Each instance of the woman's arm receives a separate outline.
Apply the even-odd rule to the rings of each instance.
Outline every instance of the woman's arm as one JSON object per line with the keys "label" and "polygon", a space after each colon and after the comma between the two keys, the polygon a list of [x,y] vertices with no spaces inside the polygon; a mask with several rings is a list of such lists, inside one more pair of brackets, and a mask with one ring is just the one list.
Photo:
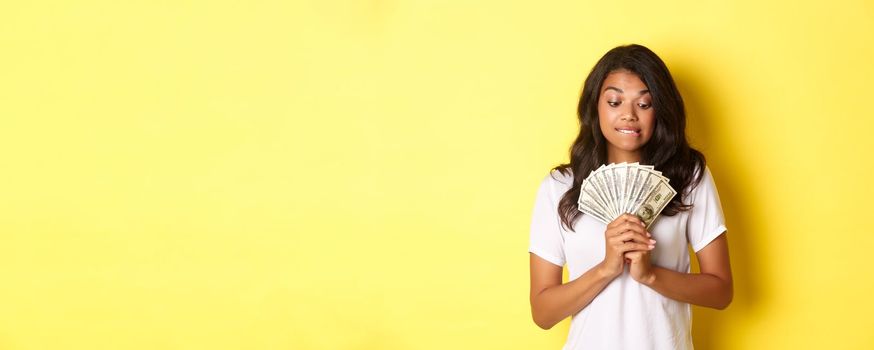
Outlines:
{"label": "woman's arm", "polygon": [[[724,232],[696,254],[699,262],[700,273],[694,274],[688,274],[652,265],[648,273],[642,273],[639,281],[665,296],[679,301],[717,309],[724,309],[731,303],[733,296],[733,285],[729,259],[727,239]],[[632,267],[638,261],[633,261]]]}
{"label": "woman's arm", "polygon": [[562,320],[580,311],[592,301],[609,283],[614,278],[601,269],[602,264],[597,265],[578,278],[562,285],[562,267],[553,264],[530,252],[531,280],[530,300],[534,322],[543,329],[549,329]]}
{"label": "woman's arm", "polygon": [[624,271],[624,253],[631,251],[649,251],[654,248],[655,241],[646,236],[645,225],[638,217],[628,214],[623,214],[607,225],[605,232],[605,255],[604,260],[591,268],[579,277],[562,285],[562,267],[553,264],[532,253],[530,255],[531,281],[530,300],[534,322],[543,329],[549,329],[565,318],[577,313],[585,307],[614,279]]}

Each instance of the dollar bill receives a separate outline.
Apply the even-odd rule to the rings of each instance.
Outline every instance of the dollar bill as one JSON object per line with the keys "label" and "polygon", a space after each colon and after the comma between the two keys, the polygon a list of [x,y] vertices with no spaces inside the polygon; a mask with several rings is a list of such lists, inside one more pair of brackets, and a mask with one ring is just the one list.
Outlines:
{"label": "dollar bill", "polygon": [[604,224],[608,224],[624,213],[631,213],[642,218],[649,228],[661,212],[677,193],[669,184],[669,179],[650,165],[643,165],[636,162],[602,165],[592,171],[582,183],[578,200],[578,210],[588,214]]}
{"label": "dollar bill", "polygon": [[637,212],[643,201],[650,192],[654,186],[653,182],[656,175],[652,173],[647,169],[643,168],[641,172],[644,176],[639,180],[641,181],[637,190],[633,196],[630,209],[630,212],[635,213]]}
{"label": "dollar bill", "polygon": [[643,220],[647,229],[649,228],[664,208],[672,199],[675,195],[676,191],[668,185],[666,181],[660,180],[654,187],[654,189],[645,200],[635,213],[639,217]]}
{"label": "dollar bill", "polygon": [[625,190],[627,182],[628,163],[620,163],[613,168],[614,176],[616,180],[616,185],[618,198],[617,205],[617,211],[621,214],[625,213],[624,206],[626,202],[626,197]]}
{"label": "dollar bill", "polygon": [[604,170],[604,177],[606,181],[607,189],[611,198],[610,202],[608,203],[611,207],[612,212],[617,216],[621,214],[618,209],[618,198],[616,182],[615,174],[614,174],[612,165]]}
{"label": "dollar bill", "polygon": [[592,182],[598,194],[604,199],[605,207],[603,208],[605,212],[609,214],[609,217],[617,217],[616,213],[612,210],[612,206],[610,204],[613,200],[609,192],[605,177],[600,175],[604,172],[600,172],[592,178]]}
{"label": "dollar bill", "polygon": [[639,188],[640,182],[640,177],[641,173],[640,168],[636,166],[638,163],[634,163],[635,166],[628,167],[629,171],[627,178],[626,194],[625,201],[623,207],[623,211],[628,213],[632,212],[632,208],[633,198],[635,191]]}
{"label": "dollar bill", "polygon": [[584,181],[584,186],[583,190],[586,190],[593,198],[597,199],[597,203],[601,206],[599,208],[601,213],[605,214],[605,217],[609,217],[613,215],[605,208],[609,207],[605,204],[609,202],[609,200],[601,190],[601,186],[599,184],[599,176],[594,175],[597,170],[591,172],[589,176]]}
{"label": "dollar bill", "polygon": [[589,192],[584,190],[581,193],[578,204],[578,209],[592,216],[606,225],[612,220],[607,220],[607,216],[600,210],[601,205],[597,203],[595,199]]}
{"label": "dollar bill", "polygon": [[592,183],[585,179],[581,187],[580,199],[579,202],[584,204],[588,207],[591,208],[594,215],[604,219],[610,218],[610,214],[603,209],[606,205],[606,203],[597,193]]}

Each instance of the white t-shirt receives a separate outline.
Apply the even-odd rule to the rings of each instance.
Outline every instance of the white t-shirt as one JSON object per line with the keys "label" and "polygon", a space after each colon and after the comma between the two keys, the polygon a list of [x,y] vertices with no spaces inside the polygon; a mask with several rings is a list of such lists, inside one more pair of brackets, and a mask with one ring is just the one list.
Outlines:
{"label": "white t-shirt", "polygon": [[[691,308],[690,304],[670,299],[630,277],[627,266],[625,272],[610,282],[586,307],[572,317],[571,325],[564,349],[692,349],[691,324]],[[589,215],[581,215],[574,225],[575,232],[568,231],[561,224],[557,209],[558,202],[572,184],[573,177],[553,170],[542,181],[538,190],[532,216],[529,251],[558,266],[567,264],[570,280],[574,280],[602,261],[605,255],[604,224]],[[651,253],[652,264],[684,273],[690,273],[689,243],[696,253],[726,230],[721,204],[710,170],[706,167],[699,186],[695,187],[685,201],[694,205],[693,209],[670,216],[660,215],[649,230],[657,242]]]}

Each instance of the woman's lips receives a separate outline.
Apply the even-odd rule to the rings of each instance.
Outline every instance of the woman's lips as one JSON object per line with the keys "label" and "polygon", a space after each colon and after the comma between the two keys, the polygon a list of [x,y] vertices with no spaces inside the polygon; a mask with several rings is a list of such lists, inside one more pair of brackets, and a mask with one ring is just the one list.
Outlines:
{"label": "woman's lips", "polygon": [[637,136],[641,135],[640,134],[640,129],[628,128],[616,128],[615,130],[622,134]]}

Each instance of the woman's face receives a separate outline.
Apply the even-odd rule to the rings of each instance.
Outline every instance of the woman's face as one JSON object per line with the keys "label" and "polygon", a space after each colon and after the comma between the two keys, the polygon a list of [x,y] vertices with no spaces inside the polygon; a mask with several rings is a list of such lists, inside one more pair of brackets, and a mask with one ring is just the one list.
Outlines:
{"label": "woman's face", "polygon": [[598,112],[601,131],[608,143],[607,148],[608,162],[614,163],[623,162],[635,162],[640,160],[643,146],[648,142],[652,135],[655,121],[655,115],[652,106],[652,99],[647,87],[636,74],[626,70],[617,70],[609,73],[602,85],[598,102]]}

